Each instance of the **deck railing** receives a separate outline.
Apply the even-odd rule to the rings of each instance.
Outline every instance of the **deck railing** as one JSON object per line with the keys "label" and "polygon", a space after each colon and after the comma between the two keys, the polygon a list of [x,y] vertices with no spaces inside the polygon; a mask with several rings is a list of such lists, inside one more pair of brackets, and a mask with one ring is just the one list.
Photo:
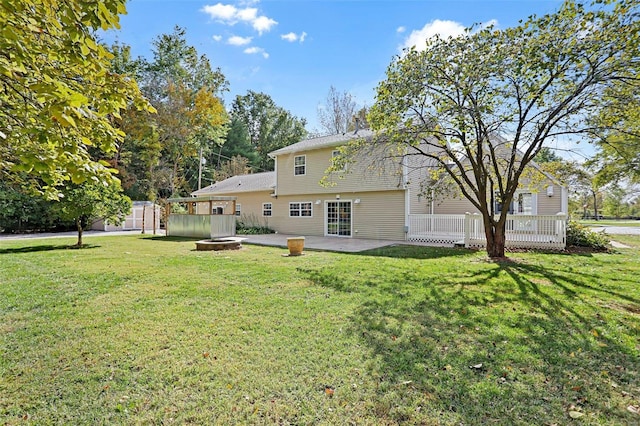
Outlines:
{"label": "deck railing", "polygon": [[[467,214],[465,215],[409,215],[409,228],[407,236],[407,240],[438,244],[460,244],[464,243],[465,247],[486,247],[486,240],[482,216],[477,214]],[[566,245],[566,223],[567,217],[563,215],[508,215],[506,225],[506,247],[519,248],[564,249]]]}

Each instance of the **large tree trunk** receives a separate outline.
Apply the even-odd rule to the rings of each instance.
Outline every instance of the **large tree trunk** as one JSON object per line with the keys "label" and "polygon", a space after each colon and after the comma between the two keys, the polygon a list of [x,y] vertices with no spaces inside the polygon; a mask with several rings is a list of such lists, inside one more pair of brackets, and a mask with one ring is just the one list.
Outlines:
{"label": "large tree trunk", "polygon": [[82,239],[83,229],[82,222],[81,218],[77,218],[79,219],[76,219],[76,223],[78,234],[78,239],[76,245],[78,247],[82,247],[83,241],[82,243]]}
{"label": "large tree trunk", "polygon": [[505,258],[505,229],[506,221],[498,221],[497,223],[490,220],[485,219],[485,226],[486,248],[487,253],[490,258]]}

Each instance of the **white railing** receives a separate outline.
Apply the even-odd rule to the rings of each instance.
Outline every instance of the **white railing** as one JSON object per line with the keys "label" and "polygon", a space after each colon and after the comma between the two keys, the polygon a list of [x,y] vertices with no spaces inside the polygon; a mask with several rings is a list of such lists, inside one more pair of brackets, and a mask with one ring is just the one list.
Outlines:
{"label": "white railing", "polygon": [[[505,247],[518,248],[562,249],[566,248],[566,225],[567,217],[563,215],[508,215],[506,223]],[[465,219],[465,247],[486,247],[486,239],[483,220],[481,215],[473,214],[466,214]]]}
{"label": "white railing", "polygon": [[463,241],[465,230],[465,215],[440,215],[419,214],[415,215],[409,215],[409,231],[406,238],[410,241],[439,244],[453,244]]}
{"label": "white railing", "polygon": [[[406,239],[410,241],[445,245],[460,244],[464,243],[465,247],[486,247],[486,239],[482,217],[478,214],[468,214],[464,215],[409,215],[409,227]],[[566,245],[566,223],[567,217],[563,215],[508,215],[506,225],[506,247],[518,248],[564,249]]]}

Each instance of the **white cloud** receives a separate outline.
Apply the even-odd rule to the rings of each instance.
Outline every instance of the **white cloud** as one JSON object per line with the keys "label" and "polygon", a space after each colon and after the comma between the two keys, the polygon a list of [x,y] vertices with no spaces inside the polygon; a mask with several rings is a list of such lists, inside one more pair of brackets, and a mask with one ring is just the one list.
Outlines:
{"label": "white cloud", "polygon": [[202,11],[210,15],[214,19],[224,21],[229,21],[233,20],[237,13],[237,8],[232,5],[224,5],[221,3],[214,5],[205,5],[202,9]]}
{"label": "white cloud", "polygon": [[215,35],[214,34],[213,39],[218,42],[222,40],[223,37],[220,35]]}
{"label": "white cloud", "polygon": [[290,42],[294,42],[297,41],[298,37],[296,33],[290,32],[291,33],[281,35],[281,38]]}
{"label": "white cloud", "polygon": [[238,46],[242,46],[251,43],[252,39],[252,37],[251,37],[232,36],[228,38],[227,43],[231,45]]}
{"label": "white cloud", "polygon": [[236,14],[239,19],[243,21],[247,21],[250,22],[256,19],[258,10],[257,8],[247,8],[243,9],[239,9]]}
{"label": "white cloud", "polygon": [[436,35],[436,34],[445,39],[450,36],[455,37],[464,33],[465,27],[460,23],[448,20],[441,20],[437,19],[428,23],[421,29],[417,30],[413,30],[405,40],[401,48],[408,48],[415,46],[418,51],[426,49],[426,40]]}
{"label": "white cloud", "polygon": [[262,48],[256,47],[248,47],[250,48],[246,48],[244,51],[245,54],[262,54],[262,55],[265,59],[269,58],[269,54]]}
{"label": "white cloud", "polygon": [[307,32],[303,32],[299,35],[293,32],[292,32],[285,34],[281,35],[281,39],[291,42],[295,42],[298,41],[302,44],[304,42],[307,36]]}
{"label": "white cloud", "polygon": [[244,22],[252,26],[260,35],[271,30],[278,22],[264,15],[258,16],[258,9],[250,6],[254,3],[252,2],[240,8],[230,4],[226,4],[218,3],[214,5],[206,5],[200,10],[207,14],[213,19],[226,25],[234,25],[239,22]]}
{"label": "white cloud", "polygon": [[404,33],[406,31],[406,27],[402,26],[401,26],[396,29],[397,34],[398,33]]}
{"label": "white cloud", "polygon": [[260,34],[266,31],[267,33],[273,26],[277,25],[277,21],[274,20],[265,16],[259,16],[252,21],[251,24],[256,31]]}
{"label": "white cloud", "polygon": [[[421,29],[417,30],[413,30],[400,47],[400,50],[414,46],[419,51],[426,49],[426,40],[437,35],[444,39],[451,37],[455,37],[464,34],[466,27],[460,23],[454,21],[437,19],[428,23]],[[498,21],[494,19],[480,24],[475,27],[473,32],[475,32],[490,26],[498,26]],[[405,30],[404,26],[397,29],[397,32],[401,29]]]}

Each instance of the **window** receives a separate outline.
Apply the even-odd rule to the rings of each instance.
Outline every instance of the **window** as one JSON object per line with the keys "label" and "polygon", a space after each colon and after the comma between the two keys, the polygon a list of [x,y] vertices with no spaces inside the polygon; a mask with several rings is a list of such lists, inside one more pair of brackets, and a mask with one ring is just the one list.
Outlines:
{"label": "window", "polygon": [[235,216],[241,216],[241,204],[237,203],[236,202],[235,211]]}
{"label": "window", "polygon": [[312,202],[296,202],[294,203],[289,203],[289,217],[312,217]]}
{"label": "window", "polygon": [[294,175],[298,176],[299,175],[305,175],[306,173],[306,157],[307,156],[304,155],[300,156],[295,156],[294,159]]}
{"label": "window", "polygon": [[214,207],[216,206],[212,207],[212,214],[215,215],[222,215],[224,210],[223,207],[218,207],[220,206]]}
{"label": "window", "polygon": [[272,216],[272,203],[263,203],[262,206],[262,215],[266,217],[271,216]]}
{"label": "window", "polygon": [[[534,214],[534,202],[532,193],[516,193],[513,198],[508,210],[508,214],[514,214],[529,215]],[[495,210],[498,215],[502,211],[503,205],[499,201],[499,197],[496,192],[495,199],[496,199],[495,206]]]}
{"label": "window", "polygon": [[[336,158],[340,156],[340,151],[336,150],[334,150],[332,151],[332,155],[331,164],[333,165]],[[345,165],[344,163],[342,164],[335,164],[339,167],[335,169],[337,170],[335,171],[344,171],[345,169]]]}

